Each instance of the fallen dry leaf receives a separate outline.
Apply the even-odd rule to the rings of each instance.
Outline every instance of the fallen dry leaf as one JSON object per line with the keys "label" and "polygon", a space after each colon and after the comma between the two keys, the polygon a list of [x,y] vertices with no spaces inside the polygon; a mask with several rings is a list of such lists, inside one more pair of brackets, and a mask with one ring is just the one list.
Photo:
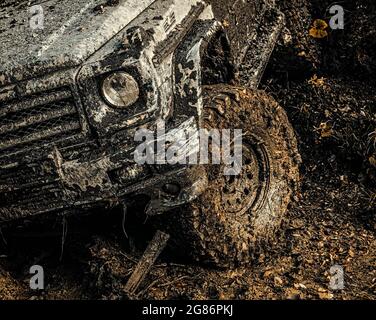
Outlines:
{"label": "fallen dry leaf", "polygon": [[326,292],[319,292],[319,298],[323,300],[328,300],[333,299],[334,295],[332,293]]}
{"label": "fallen dry leaf", "polygon": [[301,299],[303,298],[303,294],[300,291],[293,288],[288,288],[285,293],[288,300],[296,300]]}
{"label": "fallen dry leaf", "polygon": [[283,280],[279,277],[277,275],[274,279],[274,284],[278,286],[281,286],[283,284]]}
{"label": "fallen dry leaf", "polygon": [[325,87],[326,83],[325,85],[326,78],[323,77],[319,78],[316,74],[312,76],[310,80],[308,80],[308,83],[316,87]]}
{"label": "fallen dry leaf", "polygon": [[322,122],[319,127],[314,129],[319,132],[321,138],[327,138],[332,136],[334,132],[334,131],[331,124],[330,124],[326,122]]}
{"label": "fallen dry leaf", "polygon": [[328,32],[326,30],[328,27],[328,25],[324,20],[320,19],[316,19],[313,23],[313,25],[309,31],[309,35],[314,38],[319,39],[320,39],[324,38],[328,36]]}
{"label": "fallen dry leaf", "polygon": [[230,26],[230,22],[227,20],[223,20],[222,24],[224,28],[229,28]]}
{"label": "fallen dry leaf", "polygon": [[369,161],[372,166],[376,167],[376,156],[374,155],[370,157],[369,156]]}

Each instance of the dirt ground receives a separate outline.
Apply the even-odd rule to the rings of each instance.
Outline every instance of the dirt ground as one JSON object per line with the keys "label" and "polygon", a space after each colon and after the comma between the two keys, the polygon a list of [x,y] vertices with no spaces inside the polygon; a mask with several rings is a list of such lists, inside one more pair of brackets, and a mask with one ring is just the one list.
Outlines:
{"label": "dirt ground", "polygon": [[[325,39],[314,39],[308,32],[315,18],[328,19],[327,9],[331,2],[323,0],[278,0],[278,4],[286,16],[286,25],[260,85],[284,107],[297,133],[300,151],[303,159],[301,193],[290,207],[278,239],[251,265],[231,270],[215,270],[185,263],[167,255],[162,256],[134,297],[126,297],[123,287],[132,271],[145,243],[124,234],[119,223],[122,217],[118,212],[98,213],[94,217],[53,225],[47,234],[34,226],[0,235],[3,240],[0,246],[0,299],[235,299],[376,299],[376,217],[375,212],[376,170],[376,28],[376,5],[373,0],[341,1],[345,10],[345,30],[330,31]],[[37,293],[28,289],[29,265],[43,264],[46,275],[46,290]],[[329,290],[330,269],[334,264],[344,267],[345,285],[344,290],[334,291]],[[68,227],[66,237],[62,237],[63,226]]]}

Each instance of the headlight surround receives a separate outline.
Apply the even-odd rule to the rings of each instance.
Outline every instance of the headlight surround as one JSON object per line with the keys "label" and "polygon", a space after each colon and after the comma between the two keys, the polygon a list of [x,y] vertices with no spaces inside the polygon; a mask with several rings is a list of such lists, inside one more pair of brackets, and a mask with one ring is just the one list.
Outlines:
{"label": "headlight surround", "polygon": [[126,108],[132,105],[138,101],[140,93],[140,90],[137,81],[129,74],[123,71],[116,71],[107,76],[104,79],[102,83],[102,93],[104,98],[108,104],[116,108]]}

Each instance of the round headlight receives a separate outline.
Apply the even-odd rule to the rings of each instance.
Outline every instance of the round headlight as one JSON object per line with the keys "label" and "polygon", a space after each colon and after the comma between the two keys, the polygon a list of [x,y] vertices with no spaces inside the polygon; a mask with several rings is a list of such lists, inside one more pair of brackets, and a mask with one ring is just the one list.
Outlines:
{"label": "round headlight", "polygon": [[140,93],[138,84],[134,78],[126,72],[119,71],[111,74],[105,78],[102,85],[102,89],[103,95],[107,102],[111,105],[115,107],[121,108],[125,108],[134,104],[139,98]]}

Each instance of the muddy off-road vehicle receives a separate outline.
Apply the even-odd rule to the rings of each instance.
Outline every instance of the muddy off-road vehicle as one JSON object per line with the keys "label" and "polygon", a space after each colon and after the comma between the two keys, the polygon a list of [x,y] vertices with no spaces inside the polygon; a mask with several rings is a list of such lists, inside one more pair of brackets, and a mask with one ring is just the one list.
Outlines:
{"label": "muddy off-road vehicle", "polygon": [[[278,228],[292,196],[297,192],[299,156],[294,132],[283,109],[264,92],[256,90],[275,43],[285,21],[271,0],[212,1],[208,3],[198,0],[76,0],[24,1],[6,0],[0,7],[0,225],[32,218],[84,213],[95,208],[126,207],[141,199],[147,199],[145,210],[149,223],[171,235],[169,244],[176,252],[199,261],[222,265],[247,262],[259,245],[273,236]],[[153,131],[162,120],[166,125],[166,148],[175,138],[200,128],[242,129],[242,167],[239,175],[224,176],[221,164],[204,165],[136,164],[133,154],[140,142],[135,141],[135,133],[142,128]],[[41,10],[38,4],[43,10],[43,25],[32,26]]]}

